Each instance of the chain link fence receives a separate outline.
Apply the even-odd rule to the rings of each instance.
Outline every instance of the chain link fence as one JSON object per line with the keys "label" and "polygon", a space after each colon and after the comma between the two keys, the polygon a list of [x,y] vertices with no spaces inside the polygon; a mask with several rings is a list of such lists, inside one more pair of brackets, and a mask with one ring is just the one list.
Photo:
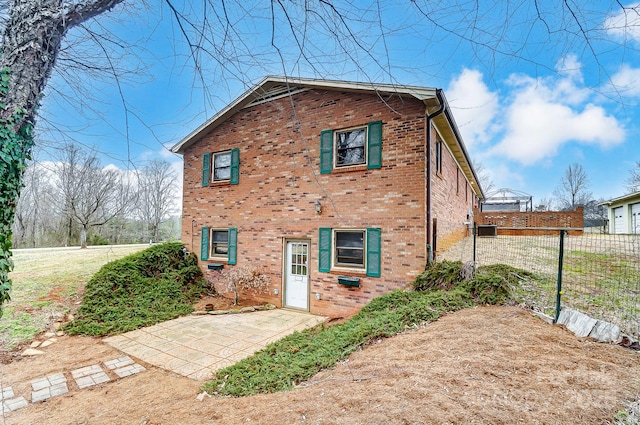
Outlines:
{"label": "chain link fence", "polygon": [[[554,317],[561,306],[567,306],[601,320],[617,324],[623,332],[640,340],[640,235],[583,234],[581,229],[530,228],[524,229],[502,228],[497,227],[497,236],[478,237],[476,231],[445,252],[438,256],[438,260],[460,260],[464,262],[475,262],[477,267],[495,264],[506,264],[535,274],[538,279],[523,279],[523,285],[517,291],[517,300]],[[519,233],[513,230],[521,230],[522,236],[508,235],[504,233]]]}

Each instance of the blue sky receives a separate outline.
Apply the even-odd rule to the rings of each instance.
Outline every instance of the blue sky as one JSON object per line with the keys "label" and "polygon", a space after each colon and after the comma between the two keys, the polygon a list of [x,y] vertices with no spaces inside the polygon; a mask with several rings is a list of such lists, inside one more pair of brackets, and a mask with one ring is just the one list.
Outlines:
{"label": "blue sky", "polygon": [[[39,156],[52,155],[52,146],[71,139],[100,150],[104,163],[126,168],[158,156],[172,161],[179,171],[181,158],[169,153],[167,149],[266,75],[281,75],[443,87],[471,157],[482,163],[498,188],[510,188],[534,195],[534,202],[551,197],[569,163],[581,163],[589,177],[594,198],[612,198],[626,193],[625,180],[640,155],[638,131],[640,88],[640,21],[632,11],[625,17],[616,1],[546,4],[525,1],[483,6],[474,1],[405,2],[404,1],[333,3],[342,19],[329,8],[310,2],[315,9],[305,16],[296,2],[288,3],[287,13],[265,2],[228,2],[206,12],[206,17],[216,30],[199,34],[208,51],[198,53],[200,73],[196,72],[181,30],[166,4],[119,8],[87,26],[97,33],[104,32],[120,37],[126,48],[107,43],[113,61],[107,65],[138,72],[121,76],[118,84],[111,78],[96,78],[92,75],[54,72],[41,109],[40,136],[46,149]],[[92,57],[99,50],[94,44],[78,41],[85,31],[71,33],[72,46],[79,56]],[[176,1],[179,12],[202,24],[203,7]],[[199,39],[192,28],[185,28],[191,40]]]}

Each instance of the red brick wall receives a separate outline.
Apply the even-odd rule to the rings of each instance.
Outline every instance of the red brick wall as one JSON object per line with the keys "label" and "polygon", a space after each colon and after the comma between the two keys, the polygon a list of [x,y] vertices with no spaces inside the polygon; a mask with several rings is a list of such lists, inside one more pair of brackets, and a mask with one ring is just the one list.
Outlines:
{"label": "red brick wall", "polygon": [[[450,151],[443,142],[441,172],[434,175],[432,183],[432,214],[436,222],[436,254],[445,250],[466,236],[469,231],[468,223],[474,219],[468,215],[473,208],[474,195],[469,184]],[[435,140],[441,140],[434,127],[432,134],[432,170],[436,170]]]}
{"label": "red brick wall", "polygon": [[[516,212],[476,212],[475,220],[477,224],[483,224],[498,225],[498,235],[510,235],[531,236],[549,234],[556,234],[558,230],[543,230],[540,228],[551,228],[555,229],[562,228],[583,228],[584,218],[583,207],[577,207],[574,211]],[[582,229],[568,232],[572,235],[579,235],[583,233]]]}
{"label": "red brick wall", "polygon": [[[387,98],[384,102],[376,95],[346,93],[314,90],[293,95],[294,111],[291,98],[278,99],[242,110],[184,152],[183,242],[194,252],[200,253],[200,231],[202,226],[238,229],[237,265],[249,263],[262,266],[271,279],[269,295],[255,298],[281,306],[282,297],[283,239],[288,238],[308,239],[310,243],[310,312],[336,317],[352,315],[376,296],[407,285],[423,270],[426,262],[425,195],[425,129],[424,104],[412,98]],[[337,283],[337,276],[349,273],[318,273],[318,231],[319,227],[350,228],[380,227],[382,231],[381,278],[361,276],[361,288],[349,288]],[[321,175],[319,168],[319,140],[321,130],[360,126],[375,120],[383,120],[383,168],[375,170],[359,170]],[[227,150],[240,147],[240,185],[219,185],[201,186],[202,153]],[[452,226],[445,214],[438,214],[441,236]],[[315,214],[314,202],[318,200],[323,204],[322,215]],[[446,198],[437,202],[449,209],[455,200]],[[205,262],[200,266],[210,275]]]}

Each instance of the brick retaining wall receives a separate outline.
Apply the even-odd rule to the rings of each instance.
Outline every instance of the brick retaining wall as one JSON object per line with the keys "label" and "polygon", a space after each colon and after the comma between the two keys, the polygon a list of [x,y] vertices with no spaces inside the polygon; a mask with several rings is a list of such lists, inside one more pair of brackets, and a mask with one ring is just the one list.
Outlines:
{"label": "brick retaining wall", "polygon": [[[518,212],[482,212],[476,211],[474,215],[476,224],[479,225],[494,225],[498,226],[498,235],[533,236],[551,234],[555,234],[559,228],[583,229],[584,221],[583,207],[581,206],[572,211]],[[569,235],[582,235],[584,230],[570,230]]]}

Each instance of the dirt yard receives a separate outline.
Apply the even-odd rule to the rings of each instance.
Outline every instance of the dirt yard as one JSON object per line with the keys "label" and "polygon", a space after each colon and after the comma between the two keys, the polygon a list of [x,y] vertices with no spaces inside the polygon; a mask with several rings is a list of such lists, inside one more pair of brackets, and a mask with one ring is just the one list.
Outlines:
{"label": "dirt yard", "polygon": [[[5,414],[3,424],[278,424],[607,424],[627,400],[636,400],[640,395],[640,354],[620,347],[579,339],[561,327],[549,325],[518,307],[483,307],[451,314],[434,323],[389,339],[377,341],[354,354],[333,369],[322,372],[293,391],[238,399],[207,397],[198,402],[199,383],[149,366],[145,372],[87,389],[70,388],[70,393]],[[65,336],[45,349],[46,354],[32,358],[16,358],[9,364],[1,365],[2,386],[13,385],[15,392],[27,392],[29,380],[49,374],[89,365],[99,359],[115,358],[122,354],[97,339]]]}

